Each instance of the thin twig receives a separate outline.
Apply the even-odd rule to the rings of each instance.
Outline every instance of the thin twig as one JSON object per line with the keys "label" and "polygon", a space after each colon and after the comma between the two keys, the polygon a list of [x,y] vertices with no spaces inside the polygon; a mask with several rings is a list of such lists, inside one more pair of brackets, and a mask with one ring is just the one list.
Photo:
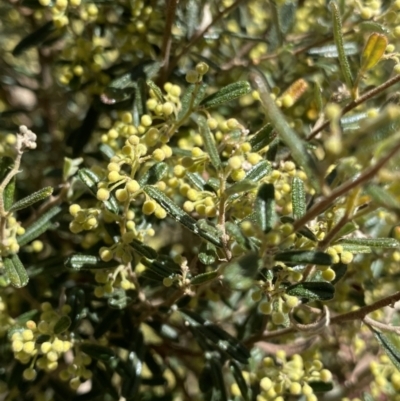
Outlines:
{"label": "thin twig", "polygon": [[[348,104],[344,107],[341,113],[342,116],[353,109],[357,107],[366,101],[372,98],[386,89],[392,86],[400,81],[400,74],[399,74],[387,81],[381,85],[367,92],[358,98],[354,100]],[[322,131],[329,126],[330,121],[328,120],[321,125],[310,133],[311,134],[307,137],[307,141],[308,141],[315,137],[318,133]]]}
{"label": "thin twig", "polygon": [[172,39],[172,27],[175,19],[177,4],[179,0],[166,0],[167,5],[166,10],[166,18],[165,27],[162,46],[161,52],[162,64],[162,68],[160,74],[162,83],[166,80],[166,75],[169,69],[169,64],[170,54]]}
{"label": "thin twig", "polygon": [[398,143],[383,157],[375,164],[367,169],[355,179],[351,179],[332,191],[330,194],[323,198],[311,207],[303,217],[293,223],[294,229],[296,232],[305,225],[309,221],[315,218],[333,204],[334,200],[342,196],[352,189],[372,179],[383,166],[400,150],[400,143]]}
{"label": "thin twig", "polygon": [[235,9],[243,0],[236,0],[232,5],[219,12],[208,25],[207,25],[202,29],[194,33],[188,44],[186,45],[176,57],[171,60],[169,67],[167,77],[176,66],[181,57],[185,55],[191,48],[195,44],[202,38],[207,31],[221,19]]}

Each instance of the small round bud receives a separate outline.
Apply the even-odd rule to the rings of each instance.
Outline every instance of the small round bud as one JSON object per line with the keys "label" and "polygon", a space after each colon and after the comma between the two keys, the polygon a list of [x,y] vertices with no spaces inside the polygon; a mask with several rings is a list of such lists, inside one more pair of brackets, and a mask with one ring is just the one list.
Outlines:
{"label": "small round bud", "polygon": [[207,121],[208,127],[212,130],[214,130],[218,128],[218,124],[217,120],[213,118],[209,118]]}
{"label": "small round bud", "polygon": [[80,205],[78,204],[71,204],[69,208],[69,212],[72,216],[76,216],[77,214],[81,209]]}
{"label": "small round bud", "polygon": [[152,120],[151,116],[144,114],[141,118],[141,125],[145,127],[148,127],[152,125]]}
{"label": "small round bud", "polygon": [[146,215],[151,215],[155,211],[157,206],[156,202],[155,202],[151,200],[146,200],[148,201],[145,201],[142,207],[142,212]]}
{"label": "small round bud", "polygon": [[102,260],[107,262],[108,261],[112,260],[113,256],[114,256],[112,251],[109,249],[105,247],[101,247],[99,251],[99,255]]}
{"label": "small round bud", "polygon": [[263,391],[267,392],[271,387],[272,389],[272,380],[267,377],[263,377],[260,381],[260,387]]}
{"label": "small round bud", "polygon": [[32,381],[36,379],[37,375],[37,372],[32,368],[28,368],[23,371],[23,378],[28,381]]}
{"label": "small round bud", "polygon": [[198,82],[200,78],[200,76],[198,72],[193,70],[189,70],[191,71],[188,71],[185,78],[187,82],[193,84]]}
{"label": "small round bud", "polygon": [[174,104],[171,102],[167,102],[162,105],[162,111],[165,116],[167,116],[171,115],[174,111]]}
{"label": "small round bud", "polygon": [[228,158],[228,163],[230,167],[234,170],[237,170],[241,168],[242,164],[242,158],[239,156],[234,156],[229,159]]}
{"label": "small round bud", "polygon": [[97,192],[96,196],[98,200],[103,201],[104,201],[108,200],[110,196],[110,192],[106,189],[104,188],[100,188]]}
{"label": "small round bud", "polygon": [[208,71],[209,70],[209,66],[204,62],[199,62],[196,66],[196,72],[201,75],[205,75]]}
{"label": "small round bud", "polygon": [[276,311],[272,313],[272,322],[276,325],[281,325],[285,322],[286,318],[286,316],[281,312]]}
{"label": "small round bud", "polygon": [[334,280],[336,276],[336,274],[334,270],[330,268],[327,269],[321,273],[323,279],[330,282]]}
{"label": "small round bud", "polygon": [[271,314],[273,309],[272,304],[271,302],[267,301],[262,301],[259,306],[260,312],[264,314]]}
{"label": "small round bud", "polygon": [[138,191],[140,190],[140,186],[138,182],[136,180],[132,180],[127,183],[125,188],[129,193],[133,193]]}
{"label": "small round bud", "polygon": [[126,189],[122,188],[124,189],[120,189],[116,190],[115,194],[116,198],[119,202],[125,202],[128,198],[129,200],[129,193]]}

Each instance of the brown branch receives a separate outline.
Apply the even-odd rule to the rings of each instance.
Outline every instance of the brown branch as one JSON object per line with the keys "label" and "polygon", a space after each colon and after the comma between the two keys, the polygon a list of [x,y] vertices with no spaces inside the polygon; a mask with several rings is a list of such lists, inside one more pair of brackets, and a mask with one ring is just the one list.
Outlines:
{"label": "brown branch", "polygon": [[[397,83],[400,82],[400,74],[398,74],[381,85],[367,92],[361,96],[351,102],[344,107],[341,114],[342,116],[353,109],[357,107],[363,103]],[[313,138],[320,132],[329,126],[330,121],[328,120],[321,125],[310,133],[310,134],[307,138],[307,142]]]}
{"label": "brown branch", "polygon": [[[367,315],[377,310],[390,305],[394,305],[394,303],[400,300],[400,291],[389,296],[379,300],[370,305],[365,306],[357,310],[335,316],[330,319],[330,325],[335,324],[341,324],[347,321],[364,320]],[[296,328],[294,326],[266,333],[257,334],[247,339],[244,343],[248,346],[252,345],[257,342],[264,341],[275,338],[290,334],[293,334],[297,332]]]}
{"label": "brown branch", "polygon": [[355,179],[351,179],[332,191],[329,195],[322,199],[310,208],[302,218],[293,223],[294,230],[297,231],[305,225],[309,221],[315,218],[324,211],[332,204],[334,200],[341,196],[342,196],[352,189],[372,179],[383,166],[400,150],[400,143],[398,143],[383,157],[374,165],[367,169]]}
{"label": "brown branch", "polygon": [[162,67],[160,74],[161,80],[163,82],[165,81],[167,73],[169,69],[169,64],[170,54],[172,39],[172,27],[175,19],[177,4],[179,0],[166,0],[167,5],[166,10],[166,20],[164,33],[162,47],[161,51]]}

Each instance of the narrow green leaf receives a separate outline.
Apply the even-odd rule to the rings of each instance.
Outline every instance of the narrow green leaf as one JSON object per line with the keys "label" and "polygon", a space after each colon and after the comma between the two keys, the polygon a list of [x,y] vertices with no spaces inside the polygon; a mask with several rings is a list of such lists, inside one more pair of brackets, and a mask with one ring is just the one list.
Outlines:
{"label": "narrow green leaf", "polygon": [[251,89],[250,84],[246,81],[240,81],[228,85],[215,93],[207,97],[202,101],[201,101],[200,105],[206,108],[214,107],[250,93]]}
{"label": "narrow green leaf", "polygon": [[335,279],[330,282],[334,285],[344,277],[347,271],[347,265],[341,262],[332,265],[331,268],[335,273],[336,274]]}
{"label": "narrow green leaf", "polygon": [[326,265],[330,265],[333,263],[332,258],[330,255],[321,251],[293,250],[295,251],[288,251],[276,254],[273,258],[277,261],[281,261],[286,263],[295,264],[309,264]]}
{"label": "narrow green leaf", "polygon": [[225,223],[225,227],[226,231],[230,238],[228,239],[236,241],[243,249],[249,249],[251,248],[251,244],[249,241],[248,237],[243,234],[241,229],[240,229],[239,225],[229,221]]}
{"label": "narrow green leaf", "polygon": [[114,260],[106,262],[101,259],[98,255],[80,254],[75,254],[70,256],[65,260],[64,264],[67,268],[78,271],[81,270],[87,270],[106,269],[115,268],[120,264]]}
{"label": "narrow green leaf", "polygon": [[228,397],[224,380],[224,376],[222,371],[222,367],[221,363],[218,358],[214,357],[210,357],[209,361],[211,369],[211,374],[213,386],[213,393],[211,401],[228,401]]}
{"label": "narrow green leaf", "polygon": [[197,107],[203,99],[208,86],[203,83],[199,84],[193,84],[189,85],[183,94],[180,99],[181,101],[181,108],[179,112],[177,117],[178,121],[179,121],[187,117],[189,112]]}
{"label": "narrow green leaf", "polygon": [[25,233],[17,237],[18,245],[23,246],[32,241],[42,234],[48,229],[52,226],[50,220],[62,211],[60,207],[56,206],[51,209],[34,222],[28,227],[26,228]]}
{"label": "narrow green leaf", "polygon": [[200,262],[205,265],[209,265],[213,264],[216,260],[217,258],[217,254],[216,249],[214,245],[208,242],[203,242],[205,243],[202,243],[199,250],[198,257]]}
{"label": "narrow green leaf", "polygon": [[340,245],[344,244],[365,246],[375,248],[387,249],[391,249],[399,247],[400,243],[396,239],[392,238],[347,238],[340,241],[339,242]]}
{"label": "narrow green leaf", "polygon": [[159,86],[155,84],[152,80],[147,80],[146,83],[151,90],[152,90],[156,97],[158,101],[164,103],[164,98],[162,92],[162,91]]}
{"label": "narrow green leaf", "polygon": [[221,162],[220,158],[214,139],[208,126],[206,118],[201,115],[197,117],[197,122],[199,129],[200,134],[203,140],[205,149],[210,158],[212,164],[217,171],[221,168]]}
{"label": "narrow green leaf", "polygon": [[348,244],[339,242],[343,249],[343,251],[347,251],[352,253],[357,254],[372,253],[372,249],[371,247],[366,245],[352,244]]}
{"label": "narrow green leaf", "polygon": [[363,396],[363,401],[376,401],[373,396],[369,393],[365,393],[364,391]]}
{"label": "narrow green leaf", "polygon": [[217,271],[208,271],[210,272],[203,273],[196,276],[191,279],[190,284],[193,285],[199,285],[212,281],[220,275],[221,274]]}
{"label": "narrow green leaf", "polygon": [[308,383],[315,393],[316,392],[327,392],[332,390],[333,388],[333,384],[332,382],[314,381],[309,381]]}
{"label": "narrow green leaf", "polygon": [[10,212],[14,212],[28,207],[39,201],[40,201],[50,196],[53,192],[53,188],[51,187],[45,187],[40,190],[35,192],[24,198],[16,202],[11,206],[9,210]]}
{"label": "narrow green leaf", "polygon": [[293,211],[293,215],[295,219],[299,219],[305,215],[306,211],[306,195],[305,190],[304,183],[299,177],[294,177],[292,181],[292,197]]}
{"label": "narrow green leaf", "polygon": [[38,46],[46,40],[52,33],[56,31],[56,28],[53,21],[49,21],[35,31],[29,34],[20,41],[15,47],[12,52],[13,56],[17,56],[21,54],[26,50],[32,47]]}
{"label": "narrow green leaf", "polygon": [[67,303],[71,308],[69,315],[71,319],[71,323],[70,330],[73,331],[78,324],[78,322],[82,319],[84,315],[85,301],[85,294],[83,289],[78,287],[73,287],[68,291],[67,296]]}
{"label": "narrow green leaf", "polygon": [[200,191],[204,191],[204,188],[206,184],[206,181],[202,178],[200,174],[196,173],[193,173],[186,171],[186,176],[190,182],[196,189]]}
{"label": "narrow green leaf", "polygon": [[242,370],[238,364],[234,361],[230,361],[229,363],[229,367],[233,375],[238,386],[242,396],[245,401],[249,401],[249,396],[248,387],[242,373]]}
{"label": "narrow green leaf", "polygon": [[26,286],[28,284],[29,278],[25,269],[23,265],[18,256],[18,255],[14,254],[13,256],[3,258],[3,261],[5,272],[8,277],[10,281],[12,286],[19,288]]}
{"label": "narrow green leaf", "polygon": [[221,240],[218,236],[213,234],[209,231],[206,231],[199,228],[195,219],[194,219],[178,206],[168,197],[161,191],[157,188],[152,186],[145,186],[143,189],[145,193],[155,200],[157,202],[166,210],[169,215],[185,227],[194,233],[215,245],[216,246],[221,248],[222,244]]}
{"label": "narrow green leaf", "polygon": [[361,22],[357,25],[359,29],[363,32],[376,32],[384,34],[388,34],[391,32],[390,31],[387,27],[380,23],[372,20],[368,20],[370,21],[363,21]]}
{"label": "narrow green leaf", "polygon": [[65,315],[61,317],[60,318],[56,323],[53,330],[56,335],[60,334],[68,330],[72,323],[70,317],[66,315]]}
{"label": "narrow green leaf", "polygon": [[85,343],[80,345],[80,350],[86,354],[94,359],[105,362],[110,362],[111,359],[115,358],[115,353],[108,347],[95,344],[87,343]]}
{"label": "narrow green leaf", "polygon": [[351,72],[349,63],[345,52],[344,45],[342,29],[342,23],[339,8],[335,0],[331,0],[330,7],[332,12],[332,16],[334,39],[335,43],[338,52],[339,62],[341,69],[347,87],[350,91],[353,87],[353,78]]}
{"label": "narrow green leaf", "polygon": [[247,179],[243,179],[243,180],[237,182],[228,187],[225,191],[226,195],[230,196],[233,195],[238,195],[234,198],[237,198],[241,193],[250,191],[254,189],[258,186],[257,183],[252,180]]}
{"label": "narrow green leaf", "polygon": [[286,288],[286,294],[310,300],[322,300],[324,301],[333,299],[335,291],[334,285],[326,282],[305,282],[292,285]]}
{"label": "narrow green leaf", "polygon": [[128,244],[138,253],[142,256],[147,258],[150,259],[156,259],[158,255],[156,250],[155,250],[149,246],[145,245],[138,240],[134,239],[133,241]]}
{"label": "narrow green leaf", "polygon": [[400,348],[398,340],[398,334],[393,335],[393,333],[383,333],[378,331],[371,327],[370,326],[371,331],[372,331],[385,352],[391,361],[400,372]]}
{"label": "narrow green leaf", "polygon": [[273,228],[275,224],[277,219],[275,209],[274,188],[273,184],[262,184],[259,189],[257,195],[254,206],[258,225],[264,233],[268,232]]}
{"label": "narrow green leaf", "polygon": [[281,111],[276,105],[269,92],[264,76],[259,72],[253,71],[252,75],[252,79],[259,92],[260,98],[262,102],[264,111],[268,119],[282,140],[291,152],[291,156],[298,165],[304,169],[314,189],[319,193],[320,191],[320,181],[319,174],[316,162],[308,152],[304,143],[289,125]]}
{"label": "narrow green leaf", "polygon": [[250,180],[257,183],[263,178],[270,174],[272,172],[272,168],[270,163],[264,160],[258,163],[249,170],[248,170],[244,179],[249,180]]}
{"label": "narrow green leaf", "polygon": [[[64,158],[63,173],[63,181],[66,181],[71,177],[76,174],[79,169],[79,165],[83,162],[83,158],[77,158],[73,159],[66,157]],[[105,144],[101,144],[100,147],[101,148],[104,146],[109,146]]]}
{"label": "narrow green leaf", "polygon": [[379,205],[389,209],[396,210],[400,210],[400,203],[398,199],[394,195],[383,188],[375,184],[371,184],[365,187],[366,193],[370,195],[373,201]]}
{"label": "narrow green leaf", "polygon": [[384,54],[386,50],[388,44],[388,40],[386,36],[382,34],[374,32],[369,37],[363,51],[361,61],[361,71],[366,71],[372,68],[380,61]]}
{"label": "narrow green leaf", "polygon": [[168,170],[168,166],[165,162],[160,162],[155,164],[149,169],[139,178],[138,182],[141,187],[145,185],[153,185],[160,181],[167,174]]}
{"label": "narrow green leaf", "polygon": [[277,134],[273,129],[272,125],[268,123],[259,130],[253,135],[249,141],[250,144],[253,152],[257,152],[259,151],[271,143],[273,139],[277,138]]}

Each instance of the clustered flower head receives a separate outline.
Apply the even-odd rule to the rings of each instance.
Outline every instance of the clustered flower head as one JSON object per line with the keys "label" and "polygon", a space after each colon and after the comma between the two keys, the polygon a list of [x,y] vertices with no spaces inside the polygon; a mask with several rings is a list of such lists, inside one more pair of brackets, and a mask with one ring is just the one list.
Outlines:
{"label": "clustered flower head", "polygon": [[[302,356],[298,354],[294,354],[288,359],[284,351],[277,351],[275,359],[270,357],[264,358],[256,373],[243,372],[245,378],[250,382],[255,380],[259,381],[260,387],[260,392],[257,396],[257,401],[283,401],[290,395],[304,396],[307,401],[317,401],[318,399],[312,387],[313,382],[321,382],[329,383],[332,379],[332,375],[330,371],[323,368],[323,365],[319,359],[314,359],[310,361],[304,360]],[[240,392],[237,385],[233,383],[231,391],[233,395],[240,396]]]}
{"label": "clustered flower head", "polygon": [[49,372],[58,368],[58,360],[67,352],[71,349],[72,343],[68,333],[64,332],[62,325],[70,320],[66,317],[70,310],[70,305],[64,305],[61,310],[61,313],[57,313],[47,301],[41,304],[41,311],[39,324],[32,320],[27,321],[23,327],[14,331],[11,336],[11,346],[16,359],[25,364],[30,364],[23,372],[25,380],[34,380],[37,375],[37,369]]}

